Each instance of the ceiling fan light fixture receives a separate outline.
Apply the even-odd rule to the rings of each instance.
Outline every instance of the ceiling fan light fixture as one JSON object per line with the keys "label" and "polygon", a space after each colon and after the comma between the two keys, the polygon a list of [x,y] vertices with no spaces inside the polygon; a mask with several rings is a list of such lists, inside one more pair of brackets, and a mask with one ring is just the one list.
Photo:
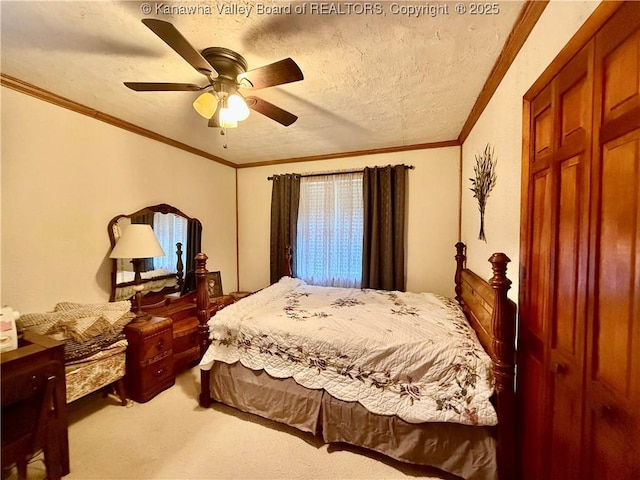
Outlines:
{"label": "ceiling fan light fixture", "polygon": [[213,92],[207,91],[200,95],[196,99],[193,103],[193,107],[197,113],[203,117],[208,119],[212,118],[217,108],[218,104],[218,100]]}
{"label": "ceiling fan light fixture", "polygon": [[231,110],[232,114],[237,122],[245,120],[249,117],[250,111],[244,99],[238,94],[231,94],[227,100],[227,106],[229,110]]}
{"label": "ceiling fan light fixture", "polygon": [[[124,82],[125,86],[135,91],[142,92],[167,91],[189,91],[204,92],[192,103],[193,107],[200,116],[209,119],[208,127],[235,128],[238,122],[248,118],[251,109],[285,126],[291,125],[298,117],[268,102],[255,97],[244,98],[242,94],[238,93],[239,88],[261,89],[299,81],[305,79],[297,63],[289,58],[248,70],[248,64],[242,55],[223,47],[209,47],[199,52],[188,41],[171,23],[158,19],[146,18],[141,21],[146,26],[196,70],[207,78],[209,84],[204,86],[185,83],[147,82]],[[230,95],[233,99],[227,104],[227,100]],[[220,119],[224,119],[223,126]]]}

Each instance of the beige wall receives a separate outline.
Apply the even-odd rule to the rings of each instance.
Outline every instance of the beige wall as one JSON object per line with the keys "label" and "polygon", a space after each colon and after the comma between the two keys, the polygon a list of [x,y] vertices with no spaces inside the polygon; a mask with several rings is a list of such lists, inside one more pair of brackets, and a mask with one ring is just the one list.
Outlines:
{"label": "beige wall", "polygon": [[412,164],[416,169],[409,171],[407,250],[407,289],[411,291],[428,291],[449,295],[453,295],[455,264],[454,259],[458,225],[459,147],[430,149],[311,162],[239,169],[238,173],[240,288],[244,290],[255,290],[269,285],[269,249],[271,182],[267,180],[268,176],[281,173],[306,173],[392,164]]}
{"label": "beige wall", "polygon": [[110,264],[107,258],[110,250],[107,228],[110,219],[121,213],[130,213],[149,205],[168,203],[201,220],[203,227],[202,247],[209,257],[209,269],[221,271],[225,290],[236,290],[235,173],[233,169],[2,87],[1,174],[2,226],[1,302],[24,313],[51,310],[58,301],[95,302],[108,301],[110,288]]}
{"label": "beige wall", "polygon": [[[526,92],[597,6],[599,2],[552,1],[547,7],[480,118],[463,145],[463,162],[462,241],[467,244],[467,266],[486,279],[492,275],[487,260],[493,252],[502,251],[512,259],[508,273],[513,282],[510,298],[517,299],[518,290],[522,143],[522,109],[523,97]],[[479,218],[477,202],[470,190],[469,178],[474,176],[475,155],[482,153],[487,142],[493,146],[498,159],[496,187],[489,197],[486,209],[485,223],[486,243],[478,240]]]}

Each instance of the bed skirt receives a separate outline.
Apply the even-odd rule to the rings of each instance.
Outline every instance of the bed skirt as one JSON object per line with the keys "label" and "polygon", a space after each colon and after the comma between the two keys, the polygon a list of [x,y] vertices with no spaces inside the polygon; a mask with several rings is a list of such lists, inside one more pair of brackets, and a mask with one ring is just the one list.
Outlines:
{"label": "bed skirt", "polygon": [[396,417],[371,414],[360,403],[340,401],[323,390],[313,390],[303,387],[292,379],[277,379],[262,371],[251,370],[237,363],[231,365],[221,362],[214,362],[211,372],[210,396],[215,400],[243,411],[286,424],[321,437],[327,443],[341,442],[367,448],[404,462],[437,468],[469,480],[493,480],[497,478],[496,453],[494,434],[494,427],[471,426],[451,423],[431,423],[411,424]]}

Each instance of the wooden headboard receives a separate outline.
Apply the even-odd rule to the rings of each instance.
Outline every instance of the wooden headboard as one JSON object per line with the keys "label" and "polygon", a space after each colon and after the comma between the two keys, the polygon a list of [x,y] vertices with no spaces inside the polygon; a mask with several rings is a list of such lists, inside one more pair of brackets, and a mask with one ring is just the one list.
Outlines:
{"label": "wooden headboard", "polygon": [[476,332],[481,343],[492,360],[495,391],[493,402],[498,415],[497,438],[499,479],[514,479],[516,462],[515,437],[515,366],[516,304],[506,296],[512,282],[506,276],[507,265],[511,260],[503,253],[494,253],[489,259],[494,274],[487,282],[466,267],[465,245],[460,241],[456,245],[456,264],[455,285],[456,299],[461,306],[469,322]]}

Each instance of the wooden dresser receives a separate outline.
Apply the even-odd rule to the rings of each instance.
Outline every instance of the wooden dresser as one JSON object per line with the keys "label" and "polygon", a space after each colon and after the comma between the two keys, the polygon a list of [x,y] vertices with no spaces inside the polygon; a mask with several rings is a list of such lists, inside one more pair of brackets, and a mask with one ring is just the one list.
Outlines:
{"label": "wooden dresser", "polygon": [[173,323],[171,319],[163,317],[151,317],[147,320],[135,321],[125,326],[125,333],[129,344],[127,353],[125,383],[127,396],[140,403],[147,402],[159,393],[173,385],[175,381],[173,362]]}

